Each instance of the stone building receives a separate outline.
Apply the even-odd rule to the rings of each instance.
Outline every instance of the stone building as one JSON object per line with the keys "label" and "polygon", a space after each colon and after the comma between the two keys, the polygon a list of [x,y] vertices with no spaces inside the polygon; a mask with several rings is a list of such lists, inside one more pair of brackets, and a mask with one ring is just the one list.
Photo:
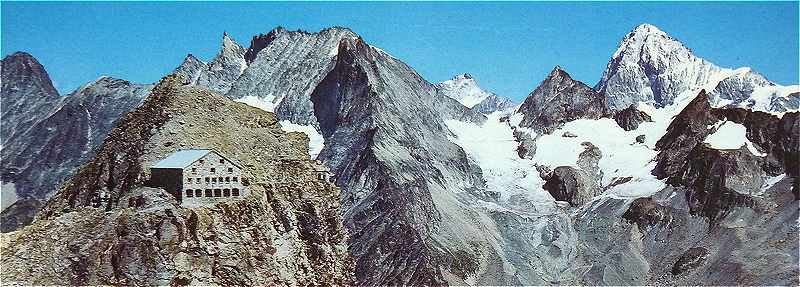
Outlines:
{"label": "stone building", "polygon": [[328,167],[324,165],[321,161],[317,160],[316,159],[313,163],[313,169],[315,176],[317,180],[325,181],[329,181],[333,182],[334,180],[333,174],[330,171]]}
{"label": "stone building", "polygon": [[246,196],[248,181],[242,175],[242,166],[226,157],[220,153],[210,149],[190,149],[188,150],[179,150],[160,161],[151,167],[151,177],[148,185],[162,188],[176,196],[182,205],[197,203],[212,203],[216,201]]}

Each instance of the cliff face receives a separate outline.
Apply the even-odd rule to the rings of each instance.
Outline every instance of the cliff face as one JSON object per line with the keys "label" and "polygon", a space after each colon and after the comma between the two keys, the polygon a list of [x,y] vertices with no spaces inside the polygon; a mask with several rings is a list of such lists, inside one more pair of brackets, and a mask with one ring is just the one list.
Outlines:
{"label": "cliff face", "polygon": [[525,116],[519,126],[531,128],[538,133],[549,133],[565,123],[583,118],[596,119],[605,116],[608,112],[606,105],[606,98],[584,84],[571,78],[567,73],[557,66],[551,72],[527,98],[520,107],[517,112]]}
{"label": "cliff face", "polygon": [[[3,91],[4,110],[9,106],[25,113],[13,117],[14,111],[4,112],[3,126],[20,124],[11,138],[5,139],[1,153],[2,159],[2,181],[12,187],[20,204],[13,204],[2,211],[2,225],[0,231],[7,232],[29,223],[37,209],[29,210],[38,206],[55,192],[60,184],[65,180],[82,164],[89,160],[122,115],[140,105],[152,86],[131,83],[123,80],[109,77],[102,77],[83,86],[65,97],[45,100],[51,96],[43,95],[45,90],[31,83],[36,76],[31,74],[22,82],[18,82],[21,74],[31,72],[17,65],[5,64],[13,58],[4,60],[4,71],[2,80],[9,89]],[[34,108],[42,103],[35,100],[51,101],[44,114]],[[36,60],[27,55],[28,66]],[[38,77],[47,77],[43,70],[37,73]]]}
{"label": "cliff face", "polygon": [[[160,285],[175,284],[226,285],[247,284],[252,285],[275,284],[301,285],[316,284],[348,284],[352,282],[352,267],[346,247],[347,237],[340,219],[339,190],[330,183],[315,180],[306,151],[307,138],[304,134],[282,132],[273,114],[233,102],[221,96],[181,84],[183,80],[169,76],[157,85],[143,105],[126,115],[109,135],[95,157],[80,169],[45,206],[33,224],[21,230],[3,235],[2,281],[27,284],[100,285]],[[197,147],[213,148],[241,162],[246,176],[251,179],[250,193],[247,197],[190,209],[180,207],[174,197],[162,190],[143,186],[150,174],[148,167],[178,149]],[[96,197],[109,198],[100,206],[91,204]]]}

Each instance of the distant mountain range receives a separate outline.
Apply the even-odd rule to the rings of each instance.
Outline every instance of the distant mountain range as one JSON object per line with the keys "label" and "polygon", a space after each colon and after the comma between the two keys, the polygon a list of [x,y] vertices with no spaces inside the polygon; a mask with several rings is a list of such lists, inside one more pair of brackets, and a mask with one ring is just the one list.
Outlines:
{"label": "distant mountain range", "polygon": [[[334,27],[314,33],[277,28],[253,38],[246,49],[224,33],[219,54],[207,63],[189,54],[172,73],[155,86],[104,77],[62,97],[55,91],[44,68],[30,55],[20,52],[2,59],[2,99],[2,112],[3,197],[11,189],[19,200],[2,211],[2,226],[9,243],[2,253],[3,281],[30,284],[247,284],[482,285],[797,285],[800,145],[800,86],[779,86],[748,68],[724,69],[698,57],[677,40],[650,24],[641,24],[624,37],[595,87],[577,81],[557,65],[520,105],[480,88],[473,77],[465,73],[438,84],[428,82],[401,60],[370,44],[348,28]],[[254,172],[276,177],[303,172],[276,163],[278,158],[320,160],[336,175],[333,195],[307,185],[286,191],[264,188],[240,204],[189,209],[160,201],[147,208],[130,205],[130,196],[158,197],[159,192],[142,189],[146,164],[173,149],[203,143],[243,156]],[[185,226],[168,232],[177,242],[161,245],[163,230],[150,235],[144,222],[129,223],[126,216]],[[136,230],[109,238],[82,239],[89,222],[99,222],[109,230]],[[83,243],[58,249],[41,233],[49,228],[65,231],[64,238]],[[85,200],[102,191],[115,197],[107,211],[98,211]],[[250,227],[229,222],[232,208],[241,222],[271,222]],[[56,273],[38,272],[34,277],[24,265],[47,266]],[[283,273],[263,277],[263,266],[279,266]],[[75,258],[99,258],[82,264],[60,264]],[[38,245],[53,256],[31,256]],[[237,136],[238,128],[259,140]],[[323,197],[339,198],[338,204],[324,203]],[[198,237],[197,221],[207,229]],[[116,248],[112,256],[96,250]]]}

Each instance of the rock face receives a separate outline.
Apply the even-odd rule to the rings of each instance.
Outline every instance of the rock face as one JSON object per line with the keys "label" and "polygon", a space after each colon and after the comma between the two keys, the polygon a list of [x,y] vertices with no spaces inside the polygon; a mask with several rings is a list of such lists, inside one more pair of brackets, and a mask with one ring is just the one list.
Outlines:
{"label": "rock face", "polygon": [[[81,168],[47,204],[32,225],[14,233],[3,234],[2,281],[22,284],[95,285],[296,285],[319,284],[346,285],[352,283],[352,268],[346,248],[347,237],[340,219],[339,190],[329,183],[315,179],[306,150],[308,139],[304,134],[282,132],[273,114],[235,103],[221,96],[181,84],[184,79],[170,76],[160,82],[141,106],[125,116],[105,141],[95,157]],[[247,197],[189,209],[179,206],[174,196],[163,190],[143,186],[149,176],[148,167],[178,149],[192,147],[213,148],[237,159],[245,168],[244,172],[251,180],[250,193]],[[99,194],[109,197],[107,204],[95,209],[90,203]]]}
{"label": "rock face", "polygon": [[601,79],[595,87],[601,93],[607,97],[609,107],[613,110],[620,110],[640,101],[653,102],[661,107],[672,103],[677,95],[685,91],[691,90],[709,81],[714,74],[721,72],[720,68],[704,60],[693,55],[690,50],[681,43],[656,27],[648,24],[642,24],[625,36],[617,50],[609,61]]}
{"label": "rock face", "polygon": [[182,63],[174,70],[173,70],[172,74],[178,75],[185,80],[187,84],[192,84],[197,82],[202,70],[203,71],[209,67],[206,64],[192,55],[193,54],[188,54]]}
{"label": "rock face", "polygon": [[197,70],[198,74],[189,78],[192,79],[196,78],[196,84],[210,89],[218,93],[223,94],[227,93],[231,88],[232,84],[234,83],[247,67],[247,63],[245,59],[245,49],[238,44],[226,33],[223,33],[222,48],[218,55],[203,69]]}
{"label": "rock face", "polygon": [[[705,92],[701,92],[673,121],[668,128],[667,133],[657,142],[656,147],[659,151],[656,168],[652,172],[660,178],[664,178],[671,184],[688,188],[687,195],[688,205],[692,214],[699,214],[707,218],[713,223],[717,223],[737,206],[753,207],[752,195],[759,194],[767,176],[775,176],[785,173],[796,179],[799,150],[796,139],[800,134],[800,126],[798,126],[798,113],[788,113],[781,118],[761,112],[755,112],[742,109],[711,109]],[[746,136],[759,150],[764,151],[765,155],[755,155],[745,147],[735,150],[717,150],[707,146],[702,142],[714,129],[714,124],[723,119],[741,124],[747,128]],[[796,187],[798,181],[793,180]]]}
{"label": "rock face", "polygon": [[[296,124],[311,125],[319,128],[311,99],[311,95],[320,84],[325,76],[333,69],[340,41],[346,38],[356,38],[355,33],[345,28],[332,28],[323,30],[318,33],[310,33],[299,31],[288,31],[279,27],[267,34],[271,41],[254,41],[250,51],[258,50],[257,55],[238,81],[234,84],[227,96],[233,99],[258,99],[271,106],[281,120],[286,120]],[[266,45],[261,48],[260,44]]]}
{"label": "rock face", "polygon": [[654,174],[662,178],[677,174],[678,171],[687,160],[688,156],[696,146],[703,142],[707,135],[711,133],[709,126],[717,122],[719,119],[710,113],[711,109],[706,92],[702,90],[673,120],[670,124],[665,134],[656,144],[656,149],[665,152],[660,152],[657,157],[657,165],[653,171]]}
{"label": "rock face", "polygon": [[650,102],[658,106],[669,106],[680,94],[703,88],[711,91],[710,98],[714,107],[728,106],[745,107],[760,111],[771,112],[797,111],[797,107],[800,103],[798,86],[782,87],[770,82],[760,75],[747,68],[733,70],[721,68],[695,55],[686,47],[676,39],[650,24],[642,24],[625,36],[616,52],[608,63],[601,79],[594,88],[608,98],[609,108],[614,111],[621,110],[639,102]]}
{"label": "rock face", "polygon": [[635,104],[628,107],[615,113],[613,117],[617,124],[625,130],[628,131],[637,129],[639,125],[643,122],[651,122],[652,120],[650,116],[646,113],[637,109]]}
{"label": "rock face", "polygon": [[582,144],[586,148],[580,155],[577,163],[578,167],[564,166],[560,166],[555,168],[552,173],[546,176],[546,181],[543,188],[549,192],[555,200],[568,202],[571,206],[576,207],[580,206],[588,202],[601,193],[600,182],[602,178],[602,173],[598,167],[598,163],[602,155],[601,151],[595,146],[587,141]]}
{"label": "rock face", "polygon": [[605,98],[591,88],[580,82],[573,79],[564,71],[560,67],[556,66],[547,77],[526,99],[517,111],[517,112],[525,116],[519,126],[531,128],[538,133],[548,133],[567,122],[582,118],[597,119],[607,114]]}
{"label": "rock face", "polygon": [[514,105],[512,101],[485,90],[479,87],[475,79],[469,74],[462,74],[456,76],[449,80],[436,84],[435,87],[440,95],[455,99],[465,106],[481,113],[489,113],[511,109]]}
{"label": "rock face", "polygon": [[0,87],[0,97],[2,101],[2,114],[0,118],[4,124],[0,128],[0,140],[4,149],[20,135],[25,133],[29,129],[38,121],[44,118],[56,108],[60,102],[60,98],[43,66],[32,55],[22,52],[17,52],[2,59],[2,87]]}
{"label": "rock face", "polygon": [[748,68],[744,68],[734,71],[732,75],[719,82],[710,93],[710,99],[714,107],[736,107],[759,111],[772,112],[781,112],[798,111],[800,108],[800,90],[797,88],[779,86],[769,81],[762,75]]}
{"label": "rock face", "polygon": [[[55,192],[58,186],[82,164],[93,157],[95,150],[102,142],[121,116],[141,104],[152,86],[135,84],[123,80],[106,77],[102,77],[97,80],[85,85],[67,96],[57,105],[51,113],[31,125],[26,131],[19,133],[2,148],[3,168],[3,182],[13,182],[18,198],[30,201],[43,201]],[[18,209],[22,206],[28,207],[40,205],[30,202],[16,208],[3,211],[3,218],[16,218],[13,222],[29,223],[33,212]],[[8,232],[11,225],[4,225],[2,232]]]}
{"label": "rock face", "polygon": [[[754,207],[735,207],[721,220],[712,226],[706,217],[692,215],[687,204],[690,191],[682,187],[665,189],[649,198],[642,198],[634,200],[609,199],[599,200],[575,214],[575,229],[578,234],[580,256],[572,262],[577,266],[586,266],[579,282],[598,285],[640,285],[644,284],[675,285],[704,283],[714,285],[754,284],[797,285],[798,231],[796,224],[792,224],[798,216],[797,202],[789,190],[792,179],[785,178],[764,192],[764,197],[754,197]],[[769,260],[752,260],[755,258],[769,258]]]}

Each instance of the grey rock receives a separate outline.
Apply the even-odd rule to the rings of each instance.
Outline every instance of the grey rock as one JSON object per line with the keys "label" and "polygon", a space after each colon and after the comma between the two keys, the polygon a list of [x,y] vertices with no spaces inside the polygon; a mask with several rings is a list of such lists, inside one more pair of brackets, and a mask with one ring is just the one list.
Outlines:
{"label": "grey rock", "polygon": [[195,57],[190,53],[186,57],[183,61],[177,68],[173,70],[172,74],[178,75],[184,79],[184,84],[195,84],[200,76],[201,73],[209,67],[205,63]]}
{"label": "grey rock", "polygon": [[23,52],[17,52],[2,59],[2,87],[0,87],[0,99],[2,103],[2,127],[0,127],[0,140],[4,149],[18,137],[26,132],[37,122],[48,116],[59,105],[61,100],[44,67],[30,54]]}
{"label": "grey rock", "polygon": [[643,122],[653,122],[650,116],[644,112],[637,109],[636,105],[632,105],[624,109],[616,112],[615,112],[613,117],[617,124],[625,130],[628,131],[637,129],[639,125]]}
{"label": "grey rock", "polygon": [[194,82],[198,85],[209,88],[211,90],[221,94],[227,93],[233,84],[248,66],[245,57],[245,49],[238,44],[225,32],[223,35],[221,51],[217,55],[207,66],[200,70]]}
{"label": "grey rock", "polygon": [[691,51],[677,40],[650,24],[641,24],[624,37],[617,50],[609,61],[601,79],[594,88],[608,98],[608,105],[611,110],[616,111],[624,109],[639,102],[651,102],[659,106],[665,106],[672,103],[677,95],[685,91],[696,88],[697,83],[706,83],[722,69],[713,64],[693,55]]}
{"label": "grey rock", "polygon": [[547,77],[525,100],[517,112],[524,115],[523,119],[520,124],[521,127],[528,127],[539,133],[549,133],[567,122],[582,118],[595,119],[602,117],[607,113],[605,98],[591,88],[580,82],[573,79],[564,71],[560,67],[556,66]]}
{"label": "grey rock", "polygon": [[635,139],[636,143],[644,143],[646,139],[646,136],[644,135],[638,135]]}
{"label": "grey rock", "polygon": [[598,195],[601,191],[593,176],[585,171],[573,167],[565,166],[559,166],[553,170],[552,174],[546,181],[543,187],[552,195],[555,200],[569,202],[571,206],[575,207],[580,206],[590,201],[594,196]]}
{"label": "grey rock", "polygon": [[568,131],[567,131],[562,134],[562,137],[569,138],[574,138],[578,136],[576,135],[575,134]]}
{"label": "grey rock", "polygon": [[[106,77],[102,77],[97,80],[87,84],[65,97],[50,114],[36,122],[23,133],[19,134],[6,144],[0,152],[2,156],[4,182],[13,182],[19,199],[32,199],[43,202],[53,194],[61,183],[65,180],[82,164],[93,157],[95,151],[115,125],[118,119],[141,103],[152,86],[131,83],[123,80]],[[3,211],[3,218],[17,217],[30,212],[17,209]]]}

